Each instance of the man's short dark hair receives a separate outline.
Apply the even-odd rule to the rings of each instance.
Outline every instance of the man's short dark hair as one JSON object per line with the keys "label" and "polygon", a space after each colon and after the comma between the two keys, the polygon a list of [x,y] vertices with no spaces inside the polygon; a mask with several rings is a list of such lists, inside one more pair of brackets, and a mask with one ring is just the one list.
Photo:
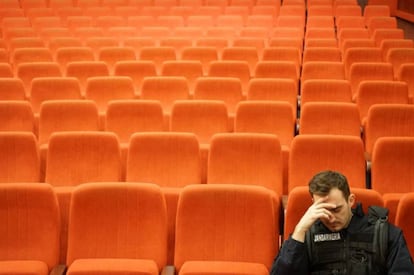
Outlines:
{"label": "man's short dark hair", "polygon": [[310,180],[309,185],[309,191],[311,195],[326,196],[333,188],[337,188],[342,192],[345,199],[347,199],[350,195],[350,190],[348,182],[345,176],[338,172],[329,170],[325,170],[327,171],[322,171],[317,174]]}

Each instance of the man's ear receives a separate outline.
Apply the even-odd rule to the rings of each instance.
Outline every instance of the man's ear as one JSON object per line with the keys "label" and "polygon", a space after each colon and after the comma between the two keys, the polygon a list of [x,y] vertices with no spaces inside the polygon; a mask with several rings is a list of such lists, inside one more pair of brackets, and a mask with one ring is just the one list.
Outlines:
{"label": "man's ear", "polygon": [[353,207],[355,203],[356,199],[355,196],[356,195],[351,193],[348,199],[348,205],[349,203],[350,207]]}

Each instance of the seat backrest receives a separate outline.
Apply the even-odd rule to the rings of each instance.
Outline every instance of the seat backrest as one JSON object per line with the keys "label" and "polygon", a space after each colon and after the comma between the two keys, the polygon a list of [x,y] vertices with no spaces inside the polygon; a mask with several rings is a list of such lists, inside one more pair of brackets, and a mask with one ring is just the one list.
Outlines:
{"label": "seat backrest", "polygon": [[103,61],[107,64],[110,71],[113,71],[114,65],[119,61],[133,61],[137,59],[135,51],[132,47],[120,47],[114,46],[112,47],[103,47],[99,49],[97,54],[98,58],[99,61]]}
{"label": "seat backrest", "polygon": [[109,69],[106,63],[102,61],[79,61],[75,62],[71,62],[67,64],[65,77],[74,77],[78,79],[80,83],[81,87],[82,95],[86,94],[85,93],[86,83],[88,78],[90,77],[105,76],[109,76]]}
{"label": "seat backrest", "polygon": [[199,143],[195,135],[191,133],[154,132],[152,133],[136,133],[132,135],[129,146],[126,169],[126,181],[150,182],[166,187],[182,187],[189,184],[197,184],[201,183],[201,176],[200,153]]}
{"label": "seat backrest", "polygon": [[382,53],[380,49],[379,48],[367,47],[351,47],[353,48],[348,48],[344,53],[343,61],[344,63],[346,75],[348,75],[349,77],[351,67],[353,63],[368,62],[381,62],[383,61],[382,57]]}
{"label": "seat backrest", "polygon": [[406,63],[408,64],[402,64],[400,67],[399,71],[397,72],[397,76],[396,80],[400,81],[404,81],[408,86],[409,95],[410,99],[410,102],[412,102],[412,98],[414,97],[414,77],[413,79],[414,73],[414,64],[410,63]]}
{"label": "seat backrest", "polygon": [[13,182],[40,182],[40,163],[38,146],[36,136],[31,132],[0,132],[0,148],[1,154],[0,161],[1,163],[0,168],[0,182],[10,183]]}
{"label": "seat backrest", "polygon": [[260,185],[274,191],[278,194],[282,194],[282,166],[281,145],[279,139],[274,134],[252,133],[230,133],[226,134],[218,134],[214,135],[211,141],[208,161],[207,180],[207,184],[220,184],[225,183],[229,184],[256,185]]}
{"label": "seat backrest", "polygon": [[381,80],[390,81],[394,80],[394,74],[392,65],[390,63],[368,62],[356,62],[350,67],[349,74],[348,78],[351,85],[353,98],[354,100],[357,93],[359,85],[362,81],[371,80]]}
{"label": "seat backrest", "polygon": [[383,40],[390,39],[403,39],[405,38],[405,34],[403,29],[397,28],[392,29],[388,28],[379,28],[374,30],[372,36],[371,34],[371,38],[375,40],[377,46],[380,46]]}
{"label": "seat backrest", "polygon": [[261,60],[274,61],[292,61],[297,64],[298,69],[298,71],[302,63],[302,55],[300,50],[296,47],[266,47],[263,51],[262,55]]}
{"label": "seat backrest", "polygon": [[244,47],[240,46],[234,47],[235,46],[231,47],[227,47],[223,49],[221,56],[221,60],[238,61],[247,61],[248,64],[250,69],[250,74],[252,74],[256,65],[259,60],[259,54],[258,50],[254,47],[248,47],[250,46]]}
{"label": "seat backrest", "polygon": [[95,57],[94,53],[92,49],[88,47],[80,46],[82,47],[63,47],[56,50],[55,57],[56,62],[58,62],[63,70],[64,70],[69,62],[84,61],[94,61]]}
{"label": "seat backrest", "polygon": [[294,187],[306,185],[311,177],[320,171],[328,169],[338,171],[346,176],[351,187],[364,188],[366,187],[365,181],[366,167],[364,152],[364,146],[360,137],[340,135],[297,135],[293,140],[291,145],[289,157],[288,186],[290,192]]}
{"label": "seat backrest", "polygon": [[193,46],[195,47],[190,47],[182,49],[181,58],[183,60],[188,60],[199,61],[202,63],[203,67],[203,73],[206,75],[208,72],[209,63],[213,61],[217,61],[218,59],[218,52],[216,48],[211,46]]}
{"label": "seat backrest", "polygon": [[402,229],[404,233],[404,237],[407,241],[407,245],[411,255],[414,254],[414,224],[411,219],[414,208],[414,192],[411,192],[404,195],[400,200],[398,205],[395,223],[398,226]]}
{"label": "seat backrest", "polygon": [[363,17],[364,15],[366,25],[368,25],[369,20],[373,17],[383,16],[388,17],[392,16],[391,15],[390,8],[388,5],[366,5],[363,11]]}
{"label": "seat backrest", "polygon": [[98,108],[101,112],[105,112],[109,101],[119,99],[134,99],[135,95],[135,91],[132,80],[128,77],[124,76],[107,76],[103,77],[89,77],[86,82],[85,95],[86,99],[92,100],[97,103]]}
{"label": "seat backrest", "polygon": [[30,105],[27,101],[19,101],[0,101],[0,131],[21,131],[34,132],[35,128],[35,121],[33,111]]}
{"label": "seat backrest", "polygon": [[226,105],[229,115],[234,114],[236,109],[237,104],[243,99],[243,95],[242,86],[240,79],[233,77],[205,77],[197,79],[194,90],[194,99],[203,100],[222,100]]}
{"label": "seat backrest", "polygon": [[356,98],[356,103],[358,107],[362,123],[364,123],[370,107],[375,104],[409,104],[408,85],[404,82],[394,81],[390,81],[372,80],[370,81],[361,81],[357,91]]}
{"label": "seat backrest", "polygon": [[162,63],[166,61],[177,60],[176,51],[174,47],[164,47],[156,46],[154,47],[142,47],[139,53],[139,60],[147,60],[152,61],[156,64],[157,72],[160,72]]}
{"label": "seat backrest", "polygon": [[62,76],[62,72],[58,63],[54,62],[29,62],[23,63],[18,65],[16,69],[16,76],[22,80],[24,84],[27,95],[30,90],[32,79],[39,77],[58,77]]}
{"label": "seat backrest", "polygon": [[108,182],[104,183],[89,183],[78,186],[74,189],[70,207],[69,224],[68,233],[69,231],[67,262],[68,267],[76,259],[95,258],[114,258],[147,259],[155,262],[160,271],[165,265],[167,256],[167,212],[165,199],[160,188],[154,184],[142,183],[129,183]]}
{"label": "seat backrest", "polygon": [[394,48],[413,48],[414,46],[414,41],[410,39],[384,39],[379,46],[383,54],[383,60],[386,60],[389,50],[393,49]]}
{"label": "seat backrest", "polygon": [[[399,193],[414,192],[414,182],[411,168],[414,158],[414,137],[380,137],[375,143],[373,150],[371,162],[371,185],[374,190],[376,190],[382,194],[387,193]],[[398,180],[398,184],[395,184],[396,177]]]}
{"label": "seat backrest", "polygon": [[223,60],[219,60],[210,62],[208,73],[208,76],[213,77],[230,77],[239,79],[244,91],[247,86],[251,76],[250,67],[247,61]]}
{"label": "seat backrest", "polygon": [[296,118],[297,108],[297,99],[298,93],[296,83],[293,79],[286,79],[258,78],[254,78],[250,80],[249,85],[247,91],[247,100],[285,101],[291,104],[294,113]]}
{"label": "seat backrest", "polygon": [[190,96],[188,83],[186,78],[181,76],[156,76],[152,77],[145,77],[143,80],[141,90],[141,99],[159,100],[162,104],[164,113],[170,113],[174,100],[182,100],[189,99]]}
{"label": "seat backrest", "polygon": [[13,78],[14,76],[13,69],[12,71],[12,66],[8,63],[0,63],[0,77],[3,78]]}
{"label": "seat backrest", "polygon": [[175,101],[172,108],[170,119],[170,130],[176,132],[190,132],[195,134],[201,144],[209,144],[212,136],[217,133],[228,132],[230,131],[228,113],[226,104],[224,102],[217,100],[183,100]]}
{"label": "seat backrest", "polygon": [[52,134],[49,140],[49,146],[47,155],[45,181],[55,186],[72,186],[87,182],[116,181],[121,180],[121,160],[119,143],[115,133],[92,131],[75,131],[73,132],[57,132]]}
{"label": "seat backrest", "polygon": [[143,79],[148,76],[157,76],[157,69],[155,63],[151,61],[145,61],[138,60],[134,61],[119,61],[115,63],[114,68],[114,76],[127,76],[131,78],[133,82],[136,93],[139,94],[140,92]]}
{"label": "seat backrest", "polygon": [[182,76],[186,78],[189,85],[190,91],[192,93],[197,78],[203,76],[203,67],[201,61],[189,60],[184,61],[183,59],[178,61],[167,61],[162,64],[161,69],[161,75],[166,76]]}
{"label": "seat backrest", "polygon": [[397,76],[399,70],[402,64],[409,63],[413,63],[414,61],[414,48],[393,48],[389,50],[387,54],[386,61],[392,64],[393,66],[395,76]]}
{"label": "seat backrest", "polygon": [[72,100],[68,99],[66,100],[49,100],[42,103],[39,109],[39,145],[47,144],[51,135],[55,132],[68,131],[99,131],[99,118],[97,106],[95,102],[88,100]]}
{"label": "seat backrest", "polygon": [[309,61],[302,64],[301,83],[303,84],[306,80],[313,79],[345,79],[345,71],[343,62],[323,61]]}
{"label": "seat backrest", "polygon": [[293,61],[259,61],[255,69],[254,73],[254,77],[265,78],[283,78],[292,79],[296,82],[298,82],[299,78],[300,71],[298,69],[296,65]]}
{"label": "seat backrest", "polygon": [[160,102],[153,100],[114,100],[108,102],[108,104],[105,119],[105,131],[108,131],[116,133],[122,143],[128,143],[132,134],[136,132],[163,131],[163,110]]}
{"label": "seat backrest", "polygon": [[38,48],[34,47],[36,48],[21,48],[15,49],[11,57],[11,62],[15,68],[19,65],[19,64],[29,62],[50,62],[54,61],[52,53],[48,48]]}
{"label": "seat backrest", "polygon": [[49,272],[58,264],[59,256],[60,225],[59,208],[56,196],[51,186],[47,184],[40,184],[17,183],[13,184],[4,184],[0,185],[0,220],[0,233],[7,237],[0,240],[0,257],[1,261],[21,261],[21,265],[25,265],[25,261],[40,261],[46,264]]}
{"label": "seat backrest", "polygon": [[42,77],[33,79],[31,88],[30,93],[30,103],[35,113],[39,113],[41,104],[47,100],[56,100],[77,99],[81,99],[81,89],[80,85],[79,80],[75,78],[57,77]]}
{"label": "seat backrest", "polygon": [[346,102],[308,102],[302,106],[299,124],[299,134],[324,134],[349,135],[359,137],[361,136],[361,123],[358,108],[355,104]]}
{"label": "seat backrest", "polygon": [[271,264],[278,249],[278,222],[280,205],[279,200],[273,193],[260,186],[241,186],[221,184],[217,185],[194,185],[185,187],[181,193],[178,203],[176,230],[176,241],[174,263],[176,268],[180,270],[183,264],[188,261],[226,261],[259,263],[270,269]]}
{"label": "seat backrest", "polygon": [[368,154],[372,154],[375,143],[380,137],[393,136],[412,136],[414,132],[414,107],[409,104],[376,104],[369,109],[364,131],[365,146],[365,150]]}
{"label": "seat backrest", "polygon": [[301,92],[301,104],[302,106],[309,102],[319,101],[328,102],[345,102],[352,103],[352,95],[351,86],[348,80],[326,79],[308,79],[302,83]]}
{"label": "seat backrest", "polygon": [[239,103],[236,110],[235,118],[234,131],[239,132],[266,133],[278,135],[281,145],[290,146],[291,141],[293,140],[296,123],[296,117],[291,105],[287,102],[268,101],[252,101],[244,101]]}

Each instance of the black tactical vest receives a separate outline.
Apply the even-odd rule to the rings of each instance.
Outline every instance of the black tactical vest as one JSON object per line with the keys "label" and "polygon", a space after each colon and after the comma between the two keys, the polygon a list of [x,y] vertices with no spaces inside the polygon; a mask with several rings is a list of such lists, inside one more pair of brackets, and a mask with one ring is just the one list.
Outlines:
{"label": "black tactical vest", "polygon": [[364,221],[363,225],[357,232],[353,234],[346,230],[332,233],[320,222],[315,223],[307,233],[306,240],[311,270],[311,274],[315,274],[328,275],[333,274],[337,275],[341,274],[366,275],[386,274],[386,260],[388,237],[388,223],[386,222],[387,212],[384,208],[376,207],[370,207],[369,213],[368,217],[364,217],[360,204],[354,214],[360,216]]}

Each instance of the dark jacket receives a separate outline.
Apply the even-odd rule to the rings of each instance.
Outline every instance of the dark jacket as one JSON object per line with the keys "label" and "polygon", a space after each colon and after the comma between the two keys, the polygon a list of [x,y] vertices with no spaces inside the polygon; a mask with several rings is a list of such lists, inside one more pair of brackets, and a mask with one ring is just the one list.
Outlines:
{"label": "dark jacket", "polygon": [[[298,274],[303,275],[310,274],[314,271],[308,255],[308,249],[306,244],[297,241],[289,237],[283,244],[281,249],[274,262],[270,274],[273,275],[291,275]],[[414,266],[403,235],[400,229],[390,224],[388,238],[388,253],[386,263],[385,271],[373,272],[369,274],[383,274],[414,275]],[[350,235],[357,235],[366,230],[368,224],[368,220],[367,216],[354,215],[348,227],[339,232],[342,237],[345,238]],[[326,232],[330,231],[318,220],[315,225]],[[364,274],[357,274],[355,271],[350,273],[347,272],[343,274],[362,275]],[[349,257],[345,260],[349,262]]]}

